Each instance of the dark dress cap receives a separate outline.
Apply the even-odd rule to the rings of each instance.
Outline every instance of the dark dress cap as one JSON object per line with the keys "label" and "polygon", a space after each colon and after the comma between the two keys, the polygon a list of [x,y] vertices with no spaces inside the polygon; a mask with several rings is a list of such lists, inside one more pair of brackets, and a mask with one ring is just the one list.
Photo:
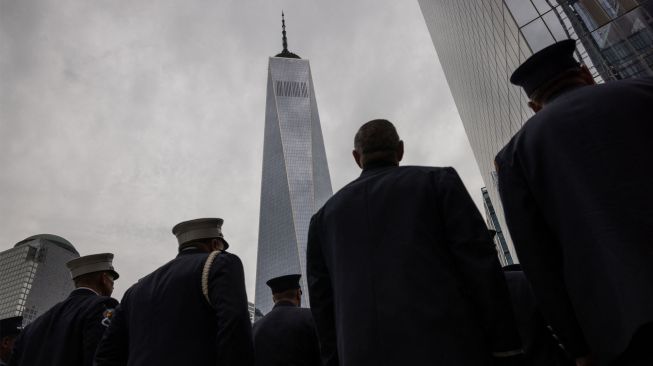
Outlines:
{"label": "dark dress cap", "polygon": [[22,316],[16,316],[14,317],[7,318],[0,320],[0,339],[9,336],[14,336],[19,334],[22,328],[22,324],[23,318]]}
{"label": "dark dress cap", "polygon": [[299,274],[289,274],[291,275],[286,275],[273,278],[267,281],[265,284],[271,288],[273,294],[281,292],[292,289],[296,289],[300,288],[299,279],[300,281],[301,275]]}
{"label": "dark dress cap", "polygon": [[576,41],[571,39],[567,39],[551,45],[537,52],[530,57],[515,70],[510,78],[510,82],[515,85],[521,86],[529,97],[540,87],[552,80],[561,73],[580,65],[573,56]]}

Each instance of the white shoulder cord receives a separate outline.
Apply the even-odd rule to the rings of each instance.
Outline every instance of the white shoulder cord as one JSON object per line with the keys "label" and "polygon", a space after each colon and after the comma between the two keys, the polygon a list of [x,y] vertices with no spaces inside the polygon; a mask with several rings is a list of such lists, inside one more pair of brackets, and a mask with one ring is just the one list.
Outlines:
{"label": "white shoulder cord", "polygon": [[210,271],[211,267],[216,256],[222,252],[219,249],[210,253],[206,260],[202,273],[201,280],[201,284],[202,292],[206,300],[210,306],[213,306],[210,301],[208,283]]}

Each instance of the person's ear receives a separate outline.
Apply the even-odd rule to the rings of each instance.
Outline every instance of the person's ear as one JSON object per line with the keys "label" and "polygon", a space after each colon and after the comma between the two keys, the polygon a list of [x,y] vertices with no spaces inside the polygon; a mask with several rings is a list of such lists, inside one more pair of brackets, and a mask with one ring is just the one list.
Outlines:
{"label": "person's ear", "polygon": [[589,85],[593,85],[596,84],[596,83],[591,73],[586,65],[581,65],[581,76],[584,81]]}
{"label": "person's ear", "polygon": [[397,157],[397,162],[399,162],[403,159],[404,153],[404,144],[402,140],[400,140],[396,151]]}
{"label": "person's ear", "polygon": [[542,105],[538,103],[533,101],[529,101],[528,104],[528,105],[535,113],[539,112],[542,108]]}
{"label": "person's ear", "polygon": [[223,242],[219,239],[214,238],[211,243],[212,251],[214,251],[218,250],[222,251],[224,250],[224,246]]}
{"label": "person's ear", "polygon": [[359,151],[353,150],[352,152],[354,159],[359,167],[362,169],[363,169],[362,162],[362,157],[360,153],[357,152]]}

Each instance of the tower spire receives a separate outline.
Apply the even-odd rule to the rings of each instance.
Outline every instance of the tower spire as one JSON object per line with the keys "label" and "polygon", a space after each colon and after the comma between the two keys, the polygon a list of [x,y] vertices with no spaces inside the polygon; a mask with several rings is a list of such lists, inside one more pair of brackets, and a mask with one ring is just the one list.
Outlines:
{"label": "tower spire", "polygon": [[285,15],[282,9],[282,35],[283,53],[289,52],[288,49],[288,47],[285,26]]}
{"label": "tower spire", "polygon": [[285,22],[285,15],[283,11],[282,9],[282,42],[283,48],[282,52],[274,57],[295,58],[299,59],[300,57],[297,55],[289,51],[288,48],[287,36]]}

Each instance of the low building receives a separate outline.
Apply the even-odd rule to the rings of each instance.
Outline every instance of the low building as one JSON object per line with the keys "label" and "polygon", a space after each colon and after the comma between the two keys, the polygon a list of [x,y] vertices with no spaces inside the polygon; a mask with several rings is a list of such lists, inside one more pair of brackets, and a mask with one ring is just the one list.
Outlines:
{"label": "low building", "polygon": [[25,239],[16,244],[13,248],[0,252],[0,319],[16,316],[23,316],[25,325],[30,322],[57,303],[65,299],[75,287],[65,263],[80,256],[72,244],[65,239],[55,235],[45,234],[39,234]]}

